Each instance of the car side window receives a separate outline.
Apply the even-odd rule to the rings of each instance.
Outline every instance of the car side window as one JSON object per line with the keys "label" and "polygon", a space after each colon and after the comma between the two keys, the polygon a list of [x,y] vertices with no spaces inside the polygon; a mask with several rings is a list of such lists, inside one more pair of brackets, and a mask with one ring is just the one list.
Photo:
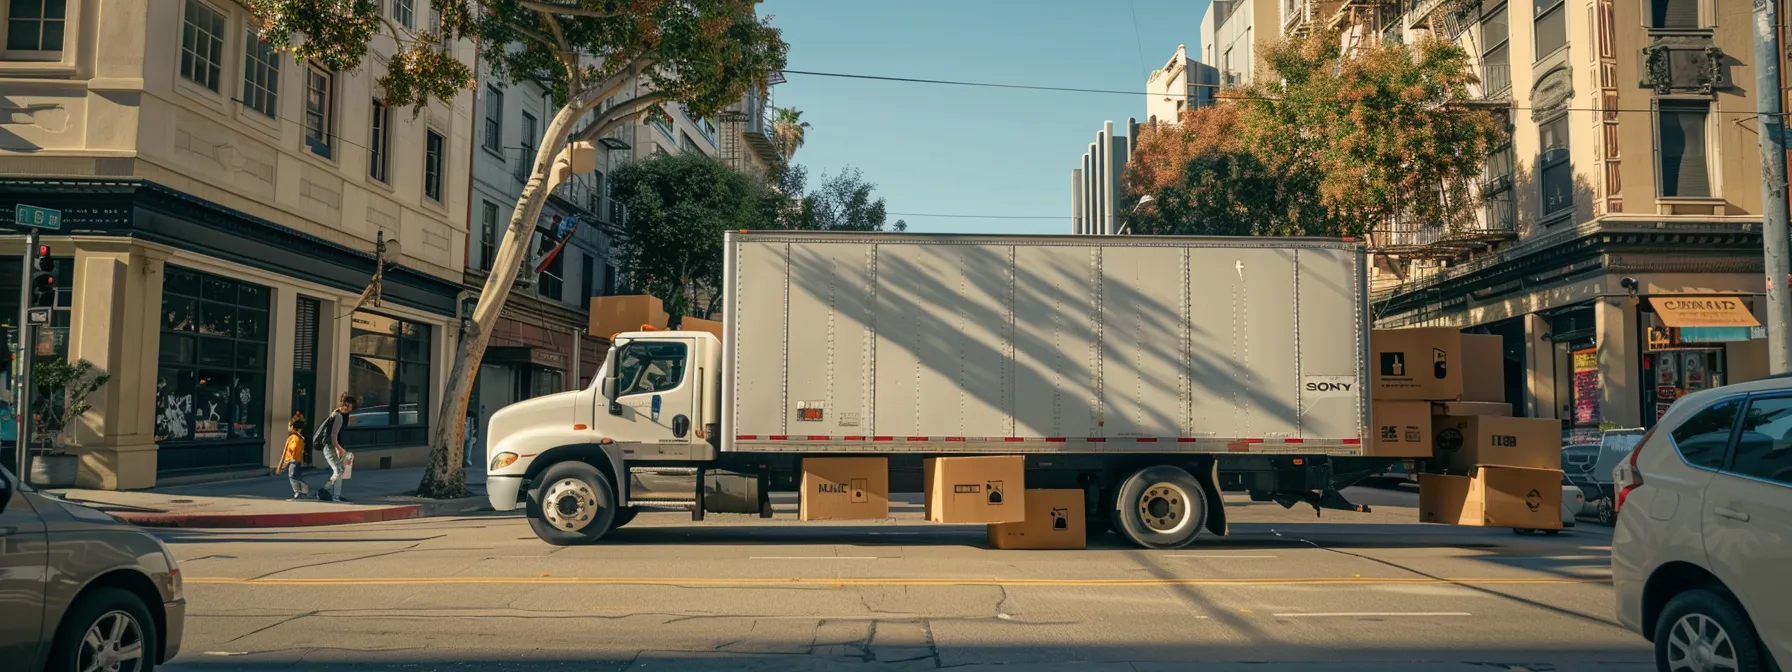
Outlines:
{"label": "car side window", "polygon": [[624,396],[660,392],[677,388],[683,381],[687,356],[686,344],[661,342],[645,343],[628,344],[618,355],[618,396]]}
{"label": "car side window", "polygon": [[1753,399],[1743,421],[1742,432],[1738,440],[1731,471],[1738,474],[1792,485],[1792,397]]}
{"label": "car side window", "polygon": [[1692,464],[1714,470],[1722,468],[1726,452],[1741,403],[1737,400],[1726,400],[1699,412],[1671,432],[1672,439],[1684,459]]}

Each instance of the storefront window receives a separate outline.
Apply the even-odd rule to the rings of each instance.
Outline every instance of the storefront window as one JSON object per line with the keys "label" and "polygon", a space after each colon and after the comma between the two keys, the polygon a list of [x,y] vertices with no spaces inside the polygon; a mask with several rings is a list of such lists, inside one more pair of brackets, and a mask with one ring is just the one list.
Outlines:
{"label": "storefront window", "polygon": [[269,289],[218,276],[167,266],[164,282],[156,396],[155,437],[159,443],[190,447],[215,444],[235,444],[248,449],[187,453],[171,450],[159,459],[159,472],[259,463],[265,416],[267,348],[269,329]]}
{"label": "storefront window", "polygon": [[353,314],[350,348],[349,392],[358,399],[360,406],[354,414],[350,428],[358,431],[365,443],[384,445],[422,442],[426,439],[428,403],[430,326],[374,313],[358,311]]}

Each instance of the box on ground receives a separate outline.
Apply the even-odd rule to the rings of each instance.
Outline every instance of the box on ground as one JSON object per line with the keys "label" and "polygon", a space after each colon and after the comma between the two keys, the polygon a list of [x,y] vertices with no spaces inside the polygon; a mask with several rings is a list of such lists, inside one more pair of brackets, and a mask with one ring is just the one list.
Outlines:
{"label": "box on ground", "polygon": [[1433,418],[1433,449],[1447,471],[1459,474],[1471,474],[1475,467],[1484,465],[1542,469],[1561,469],[1561,425],[1559,420],[1486,416],[1440,416]]}
{"label": "box on ground", "polygon": [[1561,529],[1562,483],[1563,471],[1552,469],[1532,469],[1492,466],[1476,468],[1473,476],[1456,476],[1425,473],[1420,475],[1420,498],[1421,522],[1469,526],[1533,529]]}
{"label": "box on ground", "polygon": [[1373,438],[1367,455],[1375,457],[1429,457],[1433,455],[1431,426],[1432,418],[1430,402],[1422,401],[1377,401],[1372,403]]}
{"label": "box on ground", "polygon": [[1025,465],[1023,456],[932,457],[924,461],[924,478],[925,516],[931,523],[1003,523],[1024,521],[1026,512],[1024,482]]}
{"label": "box on ground", "polygon": [[889,494],[887,457],[831,457],[827,458],[807,458],[802,461],[803,471],[799,501],[799,519],[806,521],[835,520],[881,520],[889,517]]}
{"label": "box on ground", "polygon": [[1497,335],[1473,334],[1462,334],[1462,391],[1461,400],[1467,402],[1505,402],[1505,372],[1504,339]]}
{"label": "box on ground", "polygon": [[1500,416],[1509,417],[1513,415],[1513,409],[1512,404],[1501,402],[1442,401],[1432,403],[1432,416]]}
{"label": "box on ground", "polygon": [[990,547],[1000,549],[1081,549],[1086,547],[1085,491],[1066,489],[1044,490],[1026,490],[1023,521],[988,525],[987,537]]}
{"label": "box on ground", "polygon": [[1459,399],[1463,393],[1462,350],[1462,334],[1453,327],[1372,330],[1371,341],[1372,400],[1381,401],[1422,401]]}

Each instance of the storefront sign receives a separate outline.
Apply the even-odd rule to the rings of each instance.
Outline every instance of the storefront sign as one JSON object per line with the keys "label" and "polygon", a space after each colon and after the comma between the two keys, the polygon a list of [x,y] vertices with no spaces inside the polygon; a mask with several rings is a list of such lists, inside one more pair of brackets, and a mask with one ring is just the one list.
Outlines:
{"label": "storefront sign", "polygon": [[1656,355],[1656,385],[1661,386],[1673,387],[1678,383],[1679,357],[1677,353],[1665,353]]}
{"label": "storefront sign", "polygon": [[1710,297],[1668,296],[1650,298],[1650,303],[1661,322],[1667,327],[1752,327],[1760,324],[1741,297]]}
{"label": "storefront sign", "polygon": [[1662,385],[1657,387],[1656,398],[1658,402],[1670,402],[1678,400],[1680,389],[1672,385]]}
{"label": "storefront sign", "polygon": [[1600,420],[1600,389],[1598,365],[1598,353],[1596,349],[1576,350],[1572,353],[1573,369],[1574,423],[1580,425],[1597,425]]}
{"label": "storefront sign", "polygon": [[1686,352],[1682,368],[1686,388],[1693,391],[1705,389],[1707,380],[1705,354],[1701,352]]}
{"label": "storefront sign", "polygon": [[1663,403],[1658,402],[1656,405],[1655,420],[1658,422],[1664,417],[1671,408],[1672,404],[1671,402]]}

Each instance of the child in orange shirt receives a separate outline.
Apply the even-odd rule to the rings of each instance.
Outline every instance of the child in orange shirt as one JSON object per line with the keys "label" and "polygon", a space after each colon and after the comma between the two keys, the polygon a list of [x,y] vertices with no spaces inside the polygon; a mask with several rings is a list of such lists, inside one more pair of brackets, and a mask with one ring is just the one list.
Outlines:
{"label": "child in orange shirt", "polygon": [[304,451],[304,441],[302,433],[305,421],[303,413],[295,413],[288,426],[289,433],[282,458],[280,470],[286,474],[293,491],[292,500],[307,498],[310,493],[310,487],[299,478],[302,466]]}

